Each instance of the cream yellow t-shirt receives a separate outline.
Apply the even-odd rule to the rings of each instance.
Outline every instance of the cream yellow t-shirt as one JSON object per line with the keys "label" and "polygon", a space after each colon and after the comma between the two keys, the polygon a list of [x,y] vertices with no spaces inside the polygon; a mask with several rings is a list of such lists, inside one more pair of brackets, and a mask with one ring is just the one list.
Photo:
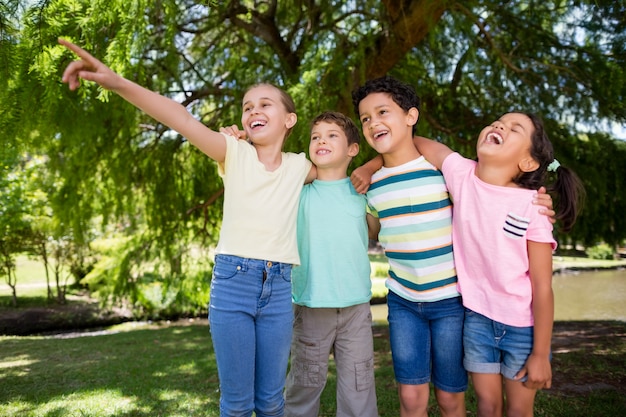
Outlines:
{"label": "cream yellow t-shirt", "polygon": [[264,166],[258,159],[256,149],[245,141],[224,134],[227,143],[226,160],[218,165],[218,173],[223,179],[225,191],[224,196],[223,217],[217,253],[298,265],[300,262],[297,248],[296,223],[299,198],[306,177],[313,165],[306,158],[304,153],[282,153],[282,161],[280,167],[272,172],[266,170]]}

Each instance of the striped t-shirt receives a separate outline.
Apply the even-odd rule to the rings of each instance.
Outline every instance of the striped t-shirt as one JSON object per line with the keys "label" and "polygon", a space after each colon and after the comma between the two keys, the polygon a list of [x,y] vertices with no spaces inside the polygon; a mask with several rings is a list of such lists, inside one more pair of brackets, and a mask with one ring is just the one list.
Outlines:
{"label": "striped t-shirt", "polygon": [[451,217],[452,213],[451,203],[442,174],[422,156],[405,164],[389,168],[383,167],[373,175],[371,185],[367,194],[369,211],[380,220],[381,227],[379,239],[389,262],[389,273],[386,285],[389,290],[406,299],[418,302],[437,301],[459,296],[457,289],[457,279],[453,255]]}

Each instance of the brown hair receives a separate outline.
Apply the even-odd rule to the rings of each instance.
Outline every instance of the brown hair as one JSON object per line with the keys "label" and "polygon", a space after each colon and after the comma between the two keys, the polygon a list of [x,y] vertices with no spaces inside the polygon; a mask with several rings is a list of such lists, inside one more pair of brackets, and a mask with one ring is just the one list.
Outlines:
{"label": "brown hair", "polygon": [[[561,229],[565,232],[569,231],[574,224],[583,204],[585,191],[581,181],[573,171],[556,162],[554,170],[556,179],[546,187],[550,191],[555,193],[555,204],[556,218],[562,222]],[[549,176],[548,167],[555,161],[553,146],[549,139],[542,120],[535,114],[523,112],[518,112],[527,116],[533,124],[534,130],[531,135],[531,141],[530,152],[531,156],[539,165],[535,171],[522,173],[512,181],[521,187],[536,190],[545,183]]]}
{"label": "brown hair", "polygon": [[333,123],[340,127],[346,135],[349,146],[354,143],[359,144],[361,139],[358,127],[356,125],[350,118],[339,112],[325,111],[313,119],[311,123],[311,129],[317,124],[321,122]]}

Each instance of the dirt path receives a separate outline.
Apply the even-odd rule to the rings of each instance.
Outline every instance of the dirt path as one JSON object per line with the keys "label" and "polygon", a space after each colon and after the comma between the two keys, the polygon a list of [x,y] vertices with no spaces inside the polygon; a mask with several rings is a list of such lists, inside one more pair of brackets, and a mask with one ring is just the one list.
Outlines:
{"label": "dirt path", "polygon": [[560,395],[575,395],[597,390],[617,390],[626,396],[626,323],[613,321],[574,321],[570,322],[555,322],[552,341],[553,359],[553,387],[549,392]]}

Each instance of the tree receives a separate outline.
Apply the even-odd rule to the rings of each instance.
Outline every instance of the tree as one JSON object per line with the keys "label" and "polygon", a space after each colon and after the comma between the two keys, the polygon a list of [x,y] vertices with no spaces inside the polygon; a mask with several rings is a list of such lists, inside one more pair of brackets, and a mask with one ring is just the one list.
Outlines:
{"label": "tree", "polygon": [[6,157],[4,161],[0,160],[5,175],[0,178],[0,275],[4,276],[5,281],[12,291],[12,302],[15,307],[18,303],[17,292],[16,257],[27,249],[27,243],[31,233],[31,229],[27,219],[29,209],[27,200],[25,196],[25,189],[26,185],[18,172],[6,169],[19,164],[17,160],[9,161]]}
{"label": "tree", "polygon": [[[300,122],[286,145],[288,150],[304,151],[308,142],[308,120],[321,111],[333,108],[354,116],[350,92],[366,80],[389,73],[414,85],[423,102],[418,133],[443,140],[466,155],[474,154],[473,139],[482,127],[504,112],[519,108],[540,114],[554,131],[557,156],[577,171],[592,189],[607,179],[606,167],[621,167],[623,153],[607,153],[592,161],[582,157],[596,144],[616,143],[601,129],[606,121],[626,122],[625,86],[626,50],[626,7],[623,1],[568,0],[540,1],[359,0],[351,1],[321,0],[197,2],[190,0],[106,0],[83,1],[51,0],[36,4],[23,15],[19,34],[2,41],[12,49],[6,92],[0,95],[2,128],[11,143],[48,157],[48,168],[62,180],[48,196],[61,222],[71,229],[78,244],[87,245],[91,219],[101,216],[102,224],[141,237],[131,240],[141,249],[139,259],[164,264],[169,276],[179,276],[190,248],[215,244],[221,216],[221,184],[214,165],[175,133],[138,112],[116,96],[89,84],[74,94],[59,82],[62,69],[73,57],[55,44],[58,36],[71,38],[128,78],[180,101],[208,126],[217,127],[238,122],[241,96],[247,87],[264,79],[286,88],[297,102]],[[593,215],[594,228],[587,223],[585,212],[573,236],[586,243],[624,239],[626,227],[621,221]],[[366,145],[354,164],[358,164],[374,155]],[[613,205],[623,207],[624,193],[614,193]]]}

